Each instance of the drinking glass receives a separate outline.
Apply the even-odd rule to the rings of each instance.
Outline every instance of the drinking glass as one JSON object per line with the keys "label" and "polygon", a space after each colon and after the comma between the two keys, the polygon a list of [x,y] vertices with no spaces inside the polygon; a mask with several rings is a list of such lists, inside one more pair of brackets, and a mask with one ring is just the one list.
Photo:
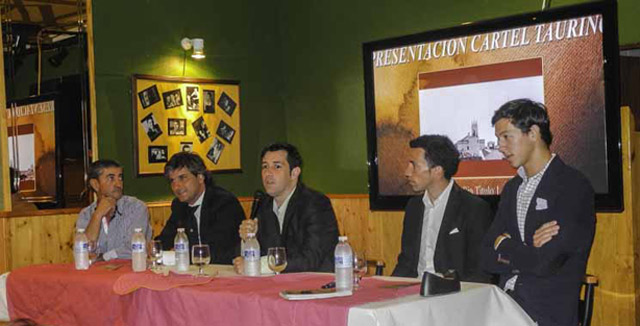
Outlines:
{"label": "drinking glass", "polygon": [[354,275],[353,288],[358,289],[360,285],[359,285],[362,278],[367,272],[367,265],[366,256],[364,251],[359,252],[354,250],[353,257],[353,271]]}
{"label": "drinking glass", "polygon": [[157,270],[162,262],[162,253],[163,255],[162,245],[161,241],[157,240],[153,240],[147,242],[148,249],[147,247],[148,260],[151,264],[151,270]]}
{"label": "drinking glass", "polygon": [[269,268],[278,275],[286,268],[287,264],[286,251],[284,247],[273,247],[268,249],[267,259]]}
{"label": "drinking glass", "polygon": [[88,249],[89,265],[91,265],[97,262],[97,255],[98,257],[97,250],[97,242],[95,241],[88,241]]}
{"label": "drinking glass", "polygon": [[197,265],[199,269],[198,276],[205,276],[203,269],[204,265],[209,264],[211,258],[210,253],[210,249],[208,244],[197,244],[192,247],[192,260],[193,264]]}

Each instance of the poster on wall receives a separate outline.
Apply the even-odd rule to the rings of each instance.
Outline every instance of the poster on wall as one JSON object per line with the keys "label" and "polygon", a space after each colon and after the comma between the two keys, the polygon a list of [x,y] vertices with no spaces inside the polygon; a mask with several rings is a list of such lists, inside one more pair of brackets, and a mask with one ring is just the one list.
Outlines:
{"label": "poster on wall", "polygon": [[165,164],[172,155],[182,151],[195,152],[203,158],[208,170],[215,172],[240,171],[240,105],[239,82],[203,79],[143,75],[134,75],[132,79],[133,94],[134,142],[134,152],[137,176],[163,174]]}
{"label": "poster on wall", "polygon": [[55,99],[53,95],[47,95],[8,102],[6,113],[8,132],[9,165],[15,170],[18,177],[18,190],[22,198],[31,202],[57,202],[58,188],[58,182],[56,178],[58,166],[57,159],[55,117]]}

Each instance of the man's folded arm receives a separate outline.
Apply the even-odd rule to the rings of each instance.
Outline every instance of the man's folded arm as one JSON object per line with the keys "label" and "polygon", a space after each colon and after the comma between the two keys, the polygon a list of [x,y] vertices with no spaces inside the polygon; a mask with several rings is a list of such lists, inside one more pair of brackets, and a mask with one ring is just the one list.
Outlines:
{"label": "man's folded arm", "polygon": [[594,197],[590,187],[579,187],[570,191],[563,191],[561,196],[555,200],[557,207],[545,223],[556,219],[560,228],[558,234],[540,248],[523,244],[517,236],[503,241],[494,252],[508,258],[511,270],[517,270],[523,274],[531,274],[539,276],[548,276],[554,274],[563,267],[564,263],[574,255],[588,249],[593,238],[594,228]]}

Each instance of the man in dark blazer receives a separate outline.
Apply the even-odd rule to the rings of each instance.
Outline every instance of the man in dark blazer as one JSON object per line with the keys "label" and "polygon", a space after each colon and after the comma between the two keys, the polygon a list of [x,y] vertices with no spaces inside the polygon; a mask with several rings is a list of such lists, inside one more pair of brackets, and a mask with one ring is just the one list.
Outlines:
{"label": "man in dark blazer", "polygon": [[492,213],[488,203],[458,186],[451,178],[457,171],[459,160],[459,154],[452,142],[446,136],[432,135],[423,135],[410,142],[410,159],[405,175],[413,191],[421,194],[410,199],[406,207],[403,225],[402,246],[393,276],[412,277],[420,276],[426,271],[433,273],[444,273],[450,270],[455,270],[463,281],[490,282],[490,275],[481,270],[479,264],[479,246],[491,221]]}
{"label": "man in dark blazer", "polygon": [[[298,151],[293,145],[285,143],[275,143],[264,148],[261,154],[263,185],[268,195],[260,201],[261,203],[257,211],[257,219],[244,220],[238,232],[243,239],[249,233],[256,233],[257,239],[260,244],[262,256],[266,255],[269,247],[285,247],[288,263],[284,272],[318,271],[333,272],[334,251],[339,236],[336,218],[330,200],[324,195],[307,187],[299,181],[302,163],[302,159]],[[238,273],[242,273],[244,261],[242,257],[237,257],[234,261],[234,267]]]}
{"label": "man in dark blazer", "polygon": [[240,241],[237,231],[240,224],[244,217],[244,212],[236,197],[231,193],[220,187],[214,185],[202,160],[197,154],[190,152],[183,152],[173,155],[165,167],[165,175],[171,184],[171,188],[176,198],[172,201],[171,210],[171,215],[160,235],[156,239],[161,241],[164,251],[173,248],[174,240],[178,228],[184,228],[189,240],[189,253],[194,244],[208,244],[211,252],[211,262],[219,264],[231,264],[232,260],[237,254],[237,248]]}
{"label": "man in dark blazer", "polygon": [[554,325],[577,325],[579,293],[595,231],[594,192],[589,182],[583,174],[567,165],[556,155],[551,153],[549,148],[552,138],[549,119],[544,105],[525,99],[509,101],[499,108],[492,118],[501,151],[512,167],[518,168],[517,175],[508,182],[503,189],[497,214],[483,242],[482,249],[482,264],[488,271],[500,274],[500,286],[519,303],[529,316],[541,326]]}

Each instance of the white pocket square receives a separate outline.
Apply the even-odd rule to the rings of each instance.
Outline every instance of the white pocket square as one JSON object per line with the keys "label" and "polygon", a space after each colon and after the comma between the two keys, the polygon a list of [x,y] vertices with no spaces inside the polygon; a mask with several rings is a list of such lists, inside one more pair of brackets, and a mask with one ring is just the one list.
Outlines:
{"label": "white pocket square", "polygon": [[457,227],[455,228],[449,232],[449,235],[453,235],[454,234],[459,233],[459,231]]}
{"label": "white pocket square", "polygon": [[536,205],[535,209],[539,211],[540,210],[546,210],[548,207],[547,202],[548,201],[542,198],[536,198]]}

